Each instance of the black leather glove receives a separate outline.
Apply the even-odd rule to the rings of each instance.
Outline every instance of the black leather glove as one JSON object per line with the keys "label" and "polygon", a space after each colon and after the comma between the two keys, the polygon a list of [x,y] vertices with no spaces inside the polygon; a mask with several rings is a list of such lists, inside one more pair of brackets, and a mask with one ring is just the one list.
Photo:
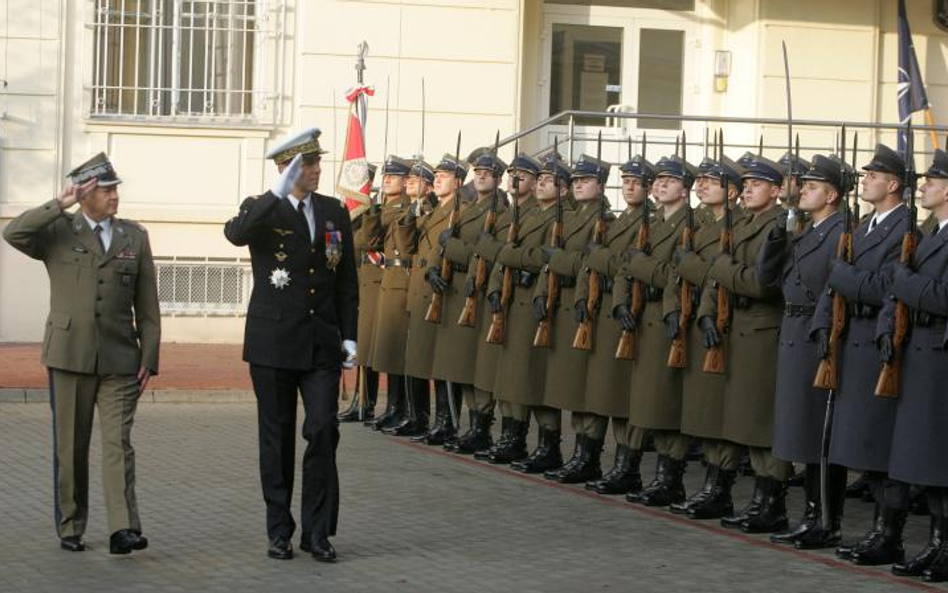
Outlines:
{"label": "black leather glove", "polygon": [[585,299],[580,299],[575,302],[574,306],[575,318],[578,323],[582,323],[586,321],[588,313]]}
{"label": "black leather glove", "polygon": [[826,328],[819,328],[813,332],[813,337],[815,344],[816,353],[819,359],[825,359],[829,353],[829,330]]}
{"label": "black leather glove", "polygon": [[673,257],[674,262],[677,266],[680,264],[686,253],[686,251],[680,246],[682,245],[677,245],[674,252]]}
{"label": "black leather glove", "polygon": [[382,208],[381,204],[376,203],[371,205],[368,211],[370,215],[377,215],[381,212]]}
{"label": "black leather glove", "polygon": [[678,336],[680,325],[679,313],[676,311],[672,311],[665,316],[664,320],[666,332],[666,336],[669,340],[673,340]]}
{"label": "black leather glove", "polygon": [[617,305],[614,310],[614,316],[623,330],[628,331],[634,331],[636,327],[636,322],[628,306],[623,304]]}
{"label": "black leather glove", "polygon": [[449,286],[448,282],[444,280],[441,276],[439,268],[435,267],[428,267],[426,274],[426,279],[434,292],[440,294],[442,294]]}
{"label": "black leather glove", "polygon": [[546,303],[547,298],[544,296],[538,296],[533,299],[533,315],[536,321],[540,321],[547,318],[548,314]]}
{"label": "black leather glove", "polygon": [[501,299],[501,295],[500,291],[493,291],[487,295],[487,297],[492,313],[500,313],[503,308]]}
{"label": "black leather glove", "polygon": [[785,237],[787,233],[787,223],[789,216],[789,209],[780,208],[775,217],[775,226],[771,231],[771,237],[778,238],[773,234],[776,233]]}
{"label": "black leather glove", "polygon": [[471,297],[475,292],[475,280],[473,274],[467,276],[464,286],[464,291],[465,297]]}
{"label": "black leather glove", "polygon": [[699,327],[703,334],[703,343],[706,349],[721,345],[721,337],[716,326],[715,321],[711,316],[704,316],[699,319]]}
{"label": "black leather glove", "polygon": [[890,363],[894,358],[894,347],[892,334],[887,333],[880,336],[877,340],[877,346],[880,360],[884,363]]}
{"label": "black leather glove", "polygon": [[448,240],[454,236],[454,229],[448,228],[444,230],[439,234],[438,242],[441,247],[444,247]]}

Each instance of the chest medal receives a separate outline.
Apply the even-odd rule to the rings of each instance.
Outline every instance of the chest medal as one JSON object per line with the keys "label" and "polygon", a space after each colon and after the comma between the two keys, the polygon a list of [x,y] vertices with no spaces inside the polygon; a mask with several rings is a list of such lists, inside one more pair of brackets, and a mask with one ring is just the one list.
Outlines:
{"label": "chest medal", "polygon": [[275,268],[271,273],[269,280],[272,286],[280,291],[290,283],[290,276],[288,271],[282,268]]}

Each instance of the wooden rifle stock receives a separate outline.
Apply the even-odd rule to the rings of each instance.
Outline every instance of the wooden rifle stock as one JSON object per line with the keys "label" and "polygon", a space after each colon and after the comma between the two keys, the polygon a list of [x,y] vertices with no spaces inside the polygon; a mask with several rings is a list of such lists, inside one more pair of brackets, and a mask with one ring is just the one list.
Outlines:
{"label": "wooden rifle stock", "polygon": [[[685,368],[687,363],[686,351],[687,329],[687,324],[693,313],[694,308],[692,284],[681,277],[680,294],[680,311],[678,331],[671,345],[666,365],[670,368]],[[693,224],[691,220],[684,230],[682,237],[682,248],[687,251],[693,250]],[[694,216],[689,212],[689,217]]]}
{"label": "wooden rifle stock", "polygon": [[[512,296],[513,289],[514,269],[505,265],[503,275],[501,291],[501,310],[492,314],[492,319],[488,331],[486,339],[487,343],[494,344],[502,344],[505,338],[506,324],[506,309]],[[519,222],[515,220],[511,225],[508,231],[507,244],[515,245],[518,240],[519,230]]]}
{"label": "wooden rifle stock", "polygon": [[[832,323],[830,331],[829,342],[826,357],[820,361],[814,380],[813,386],[822,389],[838,389],[839,344],[846,325],[846,300],[838,292],[834,292],[832,308]],[[852,235],[851,229],[840,236],[837,252],[837,258],[841,261],[850,262],[852,258]]]}
{"label": "wooden rifle stock", "polygon": [[[908,334],[909,316],[908,306],[900,299],[896,304],[893,334],[892,338],[894,355],[891,361],[883,363],[875,389],[875,394],[882,398],[899,398],[900,375],[906,338]],[[916,247],[916,238],[913,225],[912,229],[903,237],[900,260],[904,265],[911,265]]]}
{"label": "wooden rifle stock", "polygon": [[[626,360],[634,360],[635,354],[634,332],[623,329],[615,353],[615,359]],[[638,280],[632,280],[630,310],[633,318],[638,319],[644,307],[644,288],[642,282]],[[638,231],[636,239],[635,248],[640,251],[645,251],[649,240],[648,206],[646,202],[643,221]]]}
{"label": "wooden rifle stock", "polygon": [[[718,283],[717,290],[717,304],[716,327],[722,339],[727,329],[730,316],[730,294],[724,286]],[[707,349],[702,369],[705,372],[717,374],[725,374],[725,360],[723,343]],[[720,253],[730,253],[732,237],[732,231],[728,224],[721,232],[720,245]]]}
{"label": "wooden rifle stock", "polygon": [[[533,345],[536,347],[541,347],[545,348],[550,346],[551,322],[559,296],[559,276],[547,267],[547,289],[546,308],[547,314],[545,318],[539,321],[535,334]],[[553,223],[551,235],[551,244],[556,247],[561,247],[562,243],[563,227],[563,223],[560,219]]]}
{"label": "wooden rifle stock", "polygon": [[[487,278],[487,262],[482,256],[476,256],[476,260],[474,272],[473,290],[472,294],[466,297],[465,302],[457,322],[459,326],[468,327],[475,327],[476,315],[479,294],[484,288]],[[496,221],[496,208],[493,206],[486,216],[483,231],[487,233],[493,234]]]}
{"label": "wooden rifle stock", "polygon": [[[425,321],[433,323],[440,323],[442,318],[443,300],[443,293],[434,292],[425,316]],[[444,254],[444,250],[442,249],[442,258],[440,274],[443,279],[450,284],[453,278],[453,267],[452,263]],[[451,215],[449,222],[449,228],[453,229],[457,226],[460,216],[459,203],[460,205],[460,196],[456,195],[455,198],[457,205]]]}
{"label": "wooden rifle stock", "polygon": [[[588,351],[592,350],[593,332],[593,327],[602,296],[602,289],[603,279],[598,271],[589,269],[588,293],[585,305],[586,313],[584,321],[580,322],[575,333],[572,348]],[[606,222],[601,216],[596,224],[593,235],[593,245],[603,245],[606,229]]]}

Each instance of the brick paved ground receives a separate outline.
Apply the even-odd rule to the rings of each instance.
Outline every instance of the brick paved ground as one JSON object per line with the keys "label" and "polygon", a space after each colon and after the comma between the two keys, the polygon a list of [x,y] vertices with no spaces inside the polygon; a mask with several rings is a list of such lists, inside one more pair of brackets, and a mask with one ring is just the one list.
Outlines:
{"label": "brick paved ground", "polygon": [[[257,480],[254,407],[249,404],[158,404],[141,406],[134,431],[139,471],[138,491],[145,532],[151,539],[151,548],[126,558],[109,556],[99,480],[93,480],[88,552],[72,554],[58,550],[51,522],[51,481],[48,407],[41,404],[0,404],[0,591],[241,591],[292,590],[303,587],[333,591],[623,591],[894,591],[927,589],[922,583],[889,577],[887,569],[861,569],[836,561],[830,553],[803,553],[768,544],[765,537],[740,535],[604,497],[589,494],[576,487],[563,487],[373,433],[358,425],[344,425],[340,454],[343,502],[339,536],[334,539],[341,561],[334,565],[319,564],[303,554],[288,563],[266,559],[262,501]],[[851,502],[847,510],[848,536],[866,529],[870,505]],[[923,540],[928,518],[910,518],[909,548],[915,550]],[[692,464],[686,480],[693,490],[702,477],[698,464]],[[736,493],[741,501],[747,496],[751,480],[742,478]],[[93,476],[98,475],[98,436],[93,437]],[[796,513],[800,505],[800,489],[793,489],[791,505]]]}

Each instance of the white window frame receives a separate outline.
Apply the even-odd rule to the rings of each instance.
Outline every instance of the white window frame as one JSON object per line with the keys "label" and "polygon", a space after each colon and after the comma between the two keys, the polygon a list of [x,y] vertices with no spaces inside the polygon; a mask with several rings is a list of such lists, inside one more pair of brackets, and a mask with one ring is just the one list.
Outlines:
{"label": "white window frame", "polygon": [[[162,89],[150,81],[146,87],[127,86],[121,73],[118,81],[97,80],[96,60],[102,61],[99,65],[107,69],[104,59],[105,52],[96,55],[96,39],[107,42],[105,37],[113,27],[100,30],[97,25],[102,15],[97,13],[97,4],[104,10],[114,10],[115,6],[122,7],[122,0],[83,0],[83,15],[82,55],[86,56],[83,71],[83,113],[88,122],[204,125],[213,126],[272,126],[278,121],[282,94],[282,59],[285,55],[287,8],[288,0],[253,0],[256,21],[252,56],[251,105],[249,114],[228,113],[232,92],[226,93],[228,103],[223,110],[217,111],[212,104],[203,106],[199,113],[179,111],[179,103],[188,94],[186,74],[180,71],[180,59],[172,59],[171,87]],[[171,93],[172,97],[167,113],[162,113],[162,107],[146,101],[144,106],[139,100],[137,112],[122,105],[122,112],[106,112],[103,107],[104,87],[113,88],[117,86],[144,91],[148,97]],[[187,24],[186,17],[181,15],[181,7],[186,0],[156,0],[175,11],[174,20]],[[171,32],[174,51],[182,51],[182,28],[173,25]],[[166,58],[156,49],[148,59],[160,62]],[[148,33],[148,28],[139,29],[142,36]],[[203,93],[203,89],[196,86],[191,90]],[[212,61],[214,52],[207,52]]]}

